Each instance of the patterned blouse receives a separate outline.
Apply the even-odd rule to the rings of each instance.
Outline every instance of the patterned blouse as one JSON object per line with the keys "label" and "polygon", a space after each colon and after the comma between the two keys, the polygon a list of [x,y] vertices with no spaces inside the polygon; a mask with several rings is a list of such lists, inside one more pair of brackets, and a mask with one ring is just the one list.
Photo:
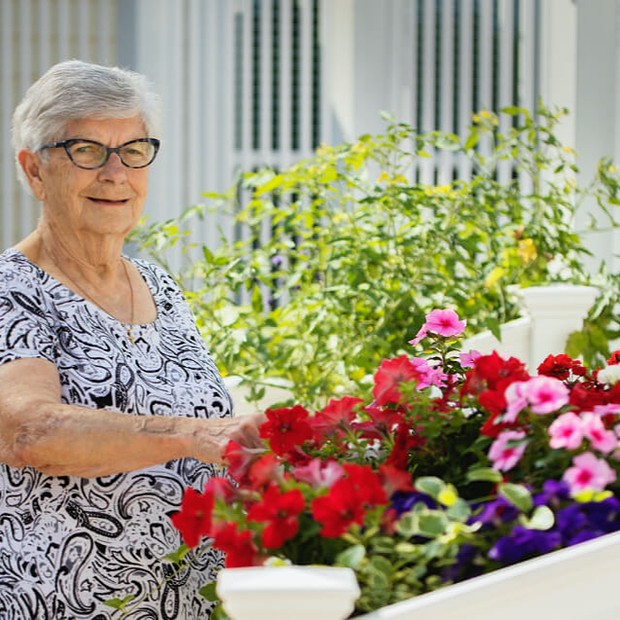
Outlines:
{"label": "patterned blouse", "polygon": [[[178,572],[162,557],[178,548],[181,541],[168,516],[179,508],[183,490],[189,484],[200,490],[218,468],[187,458],[133,472],[90,479],[73,476],[48,476],[33,468],[14,468],[0,463],[0,617],[6,620],[105,620],[119,617],[121,613],[103,604],[105,600],[133,595],[137,610],[124,617],[130,620],[207,619],[209,604],[196,591],[214,577],[222,558],[207,545],[192,567]],[[183,416],[201,418],[231,416],[232,401],[196,327],[183,295],[173,279],[159,268],[141,260],[131,259],[150,289],[157,307],[157,317],[153,323],[132,326],[133,345],[125,326],[48,275],[18,251],[11,248],[0,255],[0,364],[21,358],[40,358],[51,361],[59,372],[63,402],[95,409],[105,409],[137,416]]]}

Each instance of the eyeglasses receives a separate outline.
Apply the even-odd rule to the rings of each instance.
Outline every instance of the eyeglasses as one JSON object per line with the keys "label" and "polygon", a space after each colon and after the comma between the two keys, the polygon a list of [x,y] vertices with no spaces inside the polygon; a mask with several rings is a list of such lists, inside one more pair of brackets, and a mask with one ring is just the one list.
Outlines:
{"label": "eyeglasses", "polygon": [[160,146],[160,140],[153,138],[141,138],[127,142],[117,147],[110,147],[95,141],[85,139],[75,138],[41,146],[39,150],[51,148],[64,148],[69,158],[73,164],[82,169],[96,169],[104,166],[112,153],[116,153],[125,167],[132,168],[142,168],[151,164],[155,158]]}

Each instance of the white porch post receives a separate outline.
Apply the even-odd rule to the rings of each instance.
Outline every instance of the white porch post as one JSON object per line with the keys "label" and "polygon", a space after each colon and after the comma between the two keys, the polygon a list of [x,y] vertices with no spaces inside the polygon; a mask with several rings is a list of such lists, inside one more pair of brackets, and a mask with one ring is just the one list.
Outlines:
{"label": "white porch post", "polygon": [[[582,184],[589,180],[599,159],[605,155],[618,161],[620,157],[619,97],[620,77],[620,67],[618,26],[620,17],[620,2],[616,0],[577,0],[578,16],[578,39],[579,53],[577,58],[576,145]],[[604,260],[611,271],[618,270],[618,259],[613,256],[620,251],[620,237],[617,231],[586,233],[584,237],[595,256],[591,266],[596,269],[600,261]],[[578,231],[584,229],[593,206],[585,205],[576,222]],[[599,218],[602,225],[606,222]]]}

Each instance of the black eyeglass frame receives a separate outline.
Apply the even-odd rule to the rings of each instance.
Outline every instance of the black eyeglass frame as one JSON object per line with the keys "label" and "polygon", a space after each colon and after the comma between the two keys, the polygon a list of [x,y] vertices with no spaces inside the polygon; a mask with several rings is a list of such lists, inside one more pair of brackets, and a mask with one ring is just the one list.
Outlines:
{"label": "black eyeglass frame", "polygon": [[[51,148],[63,148],[72,163],[78,168],[90,170],[98,169],[104,167],[112,153],[116,153],[124,166],[134,169],[140,169],[149,166],[154,160],[158,152],[160,145],[160,140],[155,138],[141,138],[129,141],[117,147],[110,147],[99,142],[93,140],[78,138],[75,138],[43,145],[38,149],[39,151]],[[70,147],[78,143],[85,143],[97,145],[106,149],[106,155],[100,164],[92,167],[88,167],[78,164],[73,158],[70,151]],[[152,145],[154,149],[152,157],[146,164],[139,166],[133,166],[126,163],[122,157],[121,150],[132,144],[146,142]]]}

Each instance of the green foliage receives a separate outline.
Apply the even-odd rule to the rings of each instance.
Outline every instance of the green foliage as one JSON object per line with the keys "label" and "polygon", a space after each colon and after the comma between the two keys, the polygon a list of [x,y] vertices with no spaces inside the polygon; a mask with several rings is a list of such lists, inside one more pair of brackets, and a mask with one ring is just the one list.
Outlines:
{"label": "green foliage", "polygon": [[[334,394],[355,392],[382,359],[401,353],[412,335],[411,326],[423,323],[425,314],[434,308],[451,307],[468,321],[469,334],[487,328],[497,334],[500,324],[519,315],[509,293],[511,285],[527,286],[559,281],[591,283],[581,263],[587,251],[572,226],[575,210],[587,191],[576,188],[574,153],[561,145],[553,133],[563,112],[541,108],[535,116],[520,108],[505,109],[500,118],[486,111],[478,114],[464,139],[442,132],[419,134],[410,125],[390,120],[383,135],[364,135],[352,143],[321,147],[312,158],[279,171],[266,169],[247,174],[225,194],[208,196],[209,204],[202,209],[194,207],[179,220],[145,228],[134,237],[144,250],[165,264],[168,244],[185,244],[192,259],[178,276],[197,315],[198,322],[223,373],[243,376],[259,399],[265,386],[283,380],[291,386],[295,401],[317,406]],[[195,217],[207,217],[212,212],[227,214],[238,238],[222,236],[219,247],[191,246],[184,234]],[[572,346],[593,356],[606,347],[595,330],[609,331],[613,322],[612,299],[602,300],[587,337],[574,336]],[[611,218],[610,209],[618,203],[619,185],[613,168],[605,162],[588,192]],[[471,169],[471,180],[456,179],[440,185],[417,182],[420,169],[443,157],[451,158],[456,169]]]}

